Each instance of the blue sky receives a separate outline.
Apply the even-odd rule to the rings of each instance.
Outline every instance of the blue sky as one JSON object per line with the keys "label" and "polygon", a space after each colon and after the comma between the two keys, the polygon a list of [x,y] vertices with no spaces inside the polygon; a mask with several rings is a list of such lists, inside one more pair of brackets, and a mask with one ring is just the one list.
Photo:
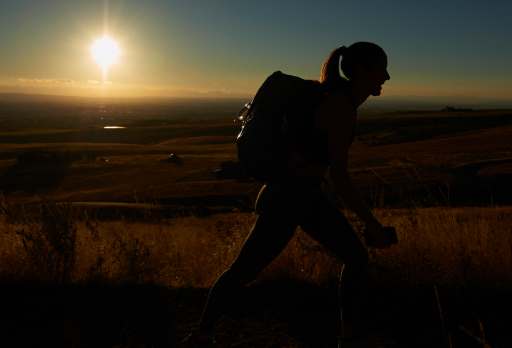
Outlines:
{"label": "blue sky", "polygon": [[[277,70],[307,78],[317,78],[323,61],[333,48],[359,41],[368,41],[378,43],[387,52],[391,79],[384,87],[383,95],[467,95],[512,99],[512,40],[511,1],[363,1],[282,1],[147,0],[143,1],[123,0],[98,1],[94,0],[0,0],[0,81],[1,91],[53,91],[63,94],[87,95],[101,90],[112,95],[172,95],[175,90],[183,89],[203,92],[216,90],[228,92],[253,94],[268,75]],[[110,66],[106,80],[103,79],[102,68],[92,57],[91,46],[105,34],[118,43],[122,53],[117,62]]]}

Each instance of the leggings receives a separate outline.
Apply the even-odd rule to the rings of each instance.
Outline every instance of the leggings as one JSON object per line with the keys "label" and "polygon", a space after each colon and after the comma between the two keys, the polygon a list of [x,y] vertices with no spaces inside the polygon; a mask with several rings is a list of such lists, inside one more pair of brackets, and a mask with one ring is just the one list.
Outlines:
{"label": "leggings", "polygon": [[351,225],[338,207],[325,197],[320,188],[323,177],[305,175],[296,171],[283,180],[266,184],[260,191],[256,204],[257,220],[234,262],[217,280],[211,289],[199,326],[200,330],[206,334],[212,334],[222,314],[231,306],[246,284],[250,282],[285,249],[299,225],[310,236],[333,253],[343,261],[343,268],[340,278],[339,293],[341,305],[341,318],[344,326],[356,326],[360,324],[360,306],[366,279],[366,270],[368,266],[368,253]]}

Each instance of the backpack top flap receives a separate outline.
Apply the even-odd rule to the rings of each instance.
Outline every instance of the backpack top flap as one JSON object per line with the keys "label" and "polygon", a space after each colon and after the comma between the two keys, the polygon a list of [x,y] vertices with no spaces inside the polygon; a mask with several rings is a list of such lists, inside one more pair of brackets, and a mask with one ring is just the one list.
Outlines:
{"label": "backpack top flap", "polygon": [[276,71],[266,79],[256,94],[252,103],[251,108],[255,109],[257,108],[264,118],[271,122],[275,119],[275,114],[281,114],[287,110],[296,106],[297,102],[302,100],[298,96],[308,81],[295,76],[284,74],[280,71]]}

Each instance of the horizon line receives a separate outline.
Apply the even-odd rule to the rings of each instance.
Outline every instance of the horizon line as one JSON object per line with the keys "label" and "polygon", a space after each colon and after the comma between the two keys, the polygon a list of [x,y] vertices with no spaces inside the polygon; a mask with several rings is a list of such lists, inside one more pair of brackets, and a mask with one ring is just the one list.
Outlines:
{"label": "horizon line", "polygon": [[[81,98],[120,99],[157,99],[180,98],[201,99],[199,98],[216,99],[235,99],[252,98],[254,95],[243,93],[228,93],[221,91],[214,91],[200,92],[191,90],[182,89],[173,91],[178,92],[182,92],[200,94],[196,96],[174,96],[170,95],[166,96],[161,95],[157,96],[146,95],[140,96],[119,96],[91,95],[87,96],[74,94],[51,94],[41,93],[19,92],[0,92],[0,95],[16,95],[37,96]],[[389,98],[394,97],[405,98],[409,97],[422,98],[447,98],[451,97],[456,98],[475,98],[483,100],[502,101],[512,102],[512,99],[487,97],[481,97],[474,95],[463,95],[459,94],[447,95],[416,95],[412,94],[402,95],[393,94],[393,95],[376,96],[373,98]],[[216,96],[209,95],[207,94],[216,94]],[[10,86],[0,86],[1,87],[12,87]]]}

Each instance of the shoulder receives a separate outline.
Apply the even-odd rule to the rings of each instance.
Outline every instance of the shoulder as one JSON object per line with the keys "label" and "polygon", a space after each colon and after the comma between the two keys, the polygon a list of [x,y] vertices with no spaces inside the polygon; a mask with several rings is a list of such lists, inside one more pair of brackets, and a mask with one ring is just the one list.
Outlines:
{"label": "shoulder", "polygon": [[337,128],[342,123],[351,123],[355,122],[354,114],[354,110],[350,99],[346,93],[342,91],[337,91],[337,92],[330,94],[319,107],[316,112],[315,117],[321,119],[323,124],[327,126],[327,129]]}

